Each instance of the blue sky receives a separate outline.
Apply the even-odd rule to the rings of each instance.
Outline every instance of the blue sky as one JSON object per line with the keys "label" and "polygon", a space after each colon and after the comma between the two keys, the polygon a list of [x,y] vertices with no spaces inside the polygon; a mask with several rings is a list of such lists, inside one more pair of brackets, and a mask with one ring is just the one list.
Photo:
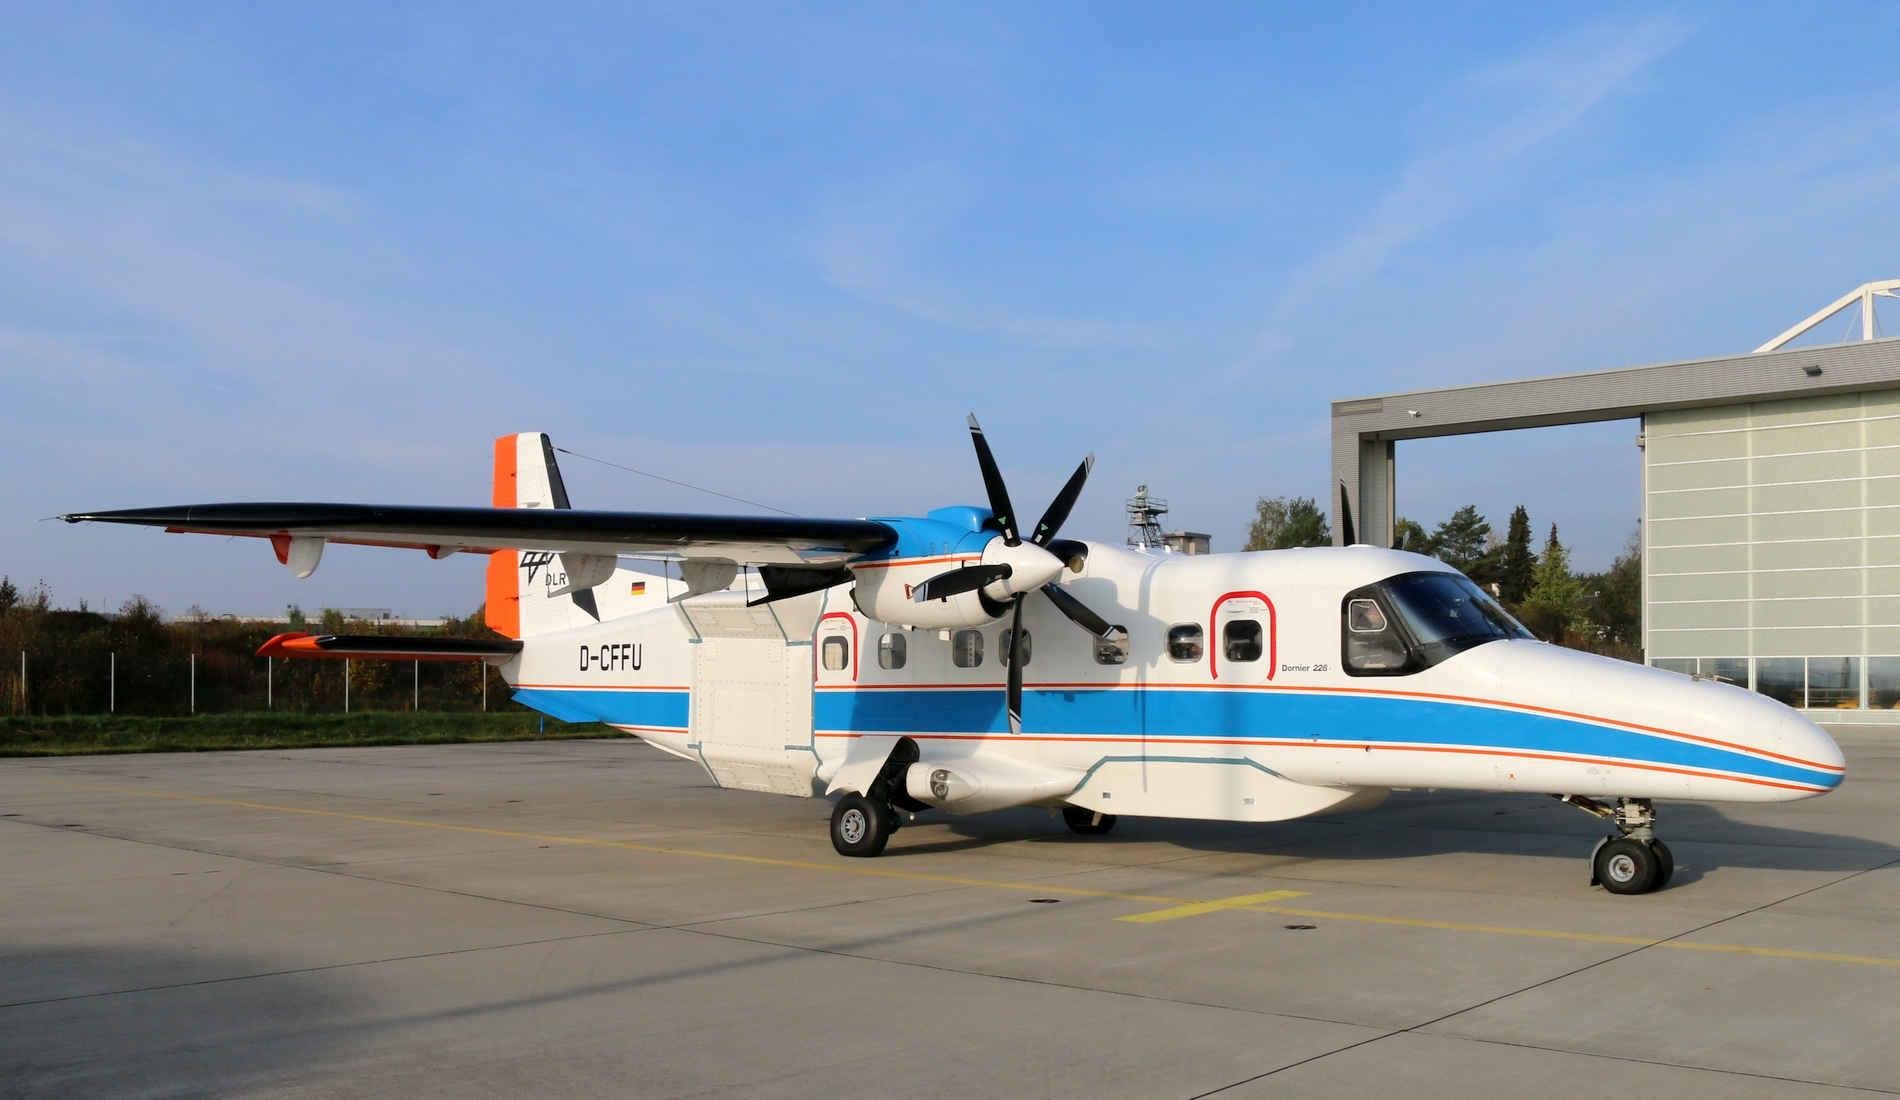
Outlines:
{"label": "blue sky", "polygon": [[[312,581],[296,582],[256,544],[39,522],[60,511],[224,498],[482,503],[492,436],[543,429],[570,448],[815,515],[902,514],[982,495],[960,422],[981,415],[1025,511],[1039,507],[1084,452],[1100,459],[1069,534],[1120,539],[1122,499],[1141,481],[1173,500],[1174,518],[1236,548],[1256,495],[1327,495],[1327,403],[1339,397],[1745,351],[1854,284],[1900,273],[1900,104],[1893,75],[1900,11],[1888,8],[1686,7],[1129,5],[560,6],[526,24],[518,7],[333,4],[311,9],[0,4],[0,469],[0,572],[106,607],[140,591],[167,607],[262,612],[296,603],[464,613],[479,600],[479,563],[339,547]],[[1500,522],[1515,502],[1561,527],[1583,566],[1602,566],[1632,532],[1639,505],[1633,423],[1402,445],[1400,510],[1430,523],[1472,501]],[[581,506],[722,511],[726,502],[571,460],[567,479]]]}

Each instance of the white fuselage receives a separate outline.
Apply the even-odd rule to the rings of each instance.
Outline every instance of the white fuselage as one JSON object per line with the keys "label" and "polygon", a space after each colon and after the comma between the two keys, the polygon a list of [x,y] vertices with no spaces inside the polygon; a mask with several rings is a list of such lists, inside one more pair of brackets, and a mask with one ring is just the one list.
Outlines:
{"label": "white fuselage", "polygon": [[[1346,667],[1345,597],[1396,575],[1450,571],[1430,557],[1366,547],[1197,556],[1149,555],[1092,543],[1080,570],[1059,579],[1063,589],[1127,632],[1124,647],[1099,643],[1033,590],[1023,606],[1029,640],[1021,733],[1010,733],[1004,710],[1003,621],[959,629],[894,626],[860,614],[848,586],[748,609],[744,585],[667,605],[657,584],[642,599],[602,601],[624,616],[532,637],[503,670],[522,702],[567,720],[601,720],[703,765],[723,785],[810,795],[864,783],[904,737],[917,747],[919,800],[957,811],[1064,802],[1118,814],[1271,821],[1374,800],[1391,788],[1430,788],[1718,801],[1777,801],[1822,794],[1841,782],[1843,757],[1828,735],[1795,711],[1746,690],[1512,637],[1486,642],[1405,674],[1356,674]],[[939,558],[875,563],[882,587],[920,583],[954,565]],[[928,776],[942,776],[933,800]]]}

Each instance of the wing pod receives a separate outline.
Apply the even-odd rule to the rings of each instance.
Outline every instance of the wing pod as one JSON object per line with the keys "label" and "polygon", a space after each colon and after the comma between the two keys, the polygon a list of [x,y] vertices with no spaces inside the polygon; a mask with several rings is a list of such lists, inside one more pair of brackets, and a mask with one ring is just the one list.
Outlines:
{"label": "wing pod", "polygon": [[444,661],[502,661],[519,653],[523,645],[519,640],[373,635],[319,635],[301,632],[274,635],[259,648],[256,655],[292,659],[370,659]]}

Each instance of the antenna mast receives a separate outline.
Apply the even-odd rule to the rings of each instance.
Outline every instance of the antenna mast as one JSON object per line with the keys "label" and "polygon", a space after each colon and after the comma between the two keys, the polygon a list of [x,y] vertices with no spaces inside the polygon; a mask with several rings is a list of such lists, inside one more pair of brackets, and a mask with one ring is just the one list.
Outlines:
{"label": "antenna mast", "polygon": [[1165,500],[1149,496],[1148,485],[1138,485],[1135,496],[1126,501],[1128,524],[1127,546],[1140,550],[1159,550],[1167,547],[1159,518],[1168,512],[1168,504]]}

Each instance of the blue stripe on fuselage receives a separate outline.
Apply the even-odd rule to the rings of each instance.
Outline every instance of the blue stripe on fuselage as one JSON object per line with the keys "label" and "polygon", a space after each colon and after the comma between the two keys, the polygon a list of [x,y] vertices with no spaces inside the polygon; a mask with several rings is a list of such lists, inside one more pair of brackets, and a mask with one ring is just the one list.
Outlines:
{"label": "blue stripe on fuselage", "polygon": [[687,691],[620,691],[569,689],[526,688],[517,690],[513,696],[516,701],[565,722],[597,721],[620,725],[688,728],[691,694]]}
{"label": "blue stripe on fuselage", "polygon": [[[1024,728],[1058,735],[1307,739],[1328,742],[1448,745],[1616,758],[1726,772],[1832,788],[1842,776],[1717,747],[1535,713],[1442,701],[1366,695],[1304,694],[1292,691],[1151,688],[1143,690],[1030,689],[1025,692]],[[1003,692],[995,687],[969,690],[819,691],[814,698],[814,729],[821,732],[1007,733]]]}

